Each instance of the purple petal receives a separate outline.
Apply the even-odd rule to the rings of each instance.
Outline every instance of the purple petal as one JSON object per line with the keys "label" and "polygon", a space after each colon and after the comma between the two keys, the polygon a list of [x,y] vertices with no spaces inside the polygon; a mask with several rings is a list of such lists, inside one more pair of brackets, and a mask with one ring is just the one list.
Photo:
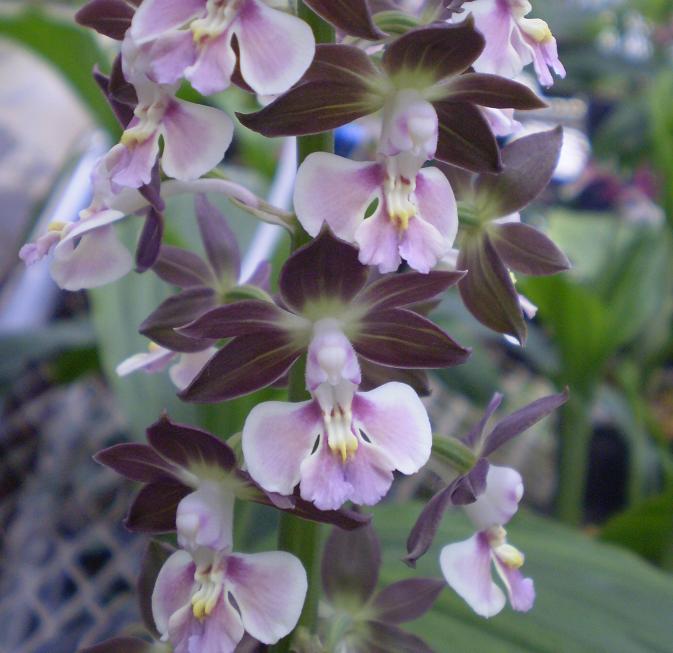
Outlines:
{"label": "purple petal", "polygon": [[99,451],[94,457],[97,462],[110,468],[128,479],[144,483],[148,483],[173,479],[178,471],[175,467],[160,456],[149,446],[138,443],[122,443]]}
{"label": "purple petal", "polygon": [[324,592],[331,603],[335,604],[340,597],[346,602],[354,599],[363,604],[367,602],[376,588],[381,562],[381,552],[379,543],[373,527],[367,526],[350,532],[334,527],[325,544],[322,556],[321,575]]}
{"label": "purple petal", "polygon": [[136,12],[133,22],[131,32],[134,39],[139,43],[151,41],[169,30],[180,27],[193,18],[204,12],[206,0],[144,0]]}
{"label": "purple petal", "polygon": [[150,483],[141,489],[130,507],[124,525],[131,531],[157,534],[175,531],[175,515],[178,503],[193,489],[180,482],[159,481]]}
{"label": "purple petal", "polygon": [[383,450],[394,464],[396,469],[407,475],[417,472],[429,460],[432,444],[432,431],[426,409],[416,393],[406,384],[391,382],[371,391],[355,395],[352,408],[355,426],[362,429],[375,446]]}
{"label": "purple petal", "polygon": [[233,32],[229,29],[217,37],[206,39],[201,45],[196,59],[191,67],[187,69],[185,75],[195,89],[204,95],[211,95],[223,91],[229,87],[236,63],[236,55],[232,47],[232,38]]}
{"label": "purple petal", "polygon": [[376,619],[388,623],[400,623],[417,619],[431,609],[440,592],[444,589],[445,585],[441,580],[426,578],[410,578],[392,584],[378,592],[372,603],[372,607],[376,612]]}
{"label": "purple petal", "polygon": [[153,42],[148,52],[151,62],[149,76],[154,82],[161,84],[173,84],[179,81],[186,71],[196,60],[197,52],[192,32],[188,30],[171,32]]}
{"label": "purple petal", "polygon": [[240,252],[236,237],[222,213],[202,194],[195,197],[195,210],[202,241],[209,261],[216,275],[218,280],[227,280],[234,282],[238,280],[240,265]]}
{"label": "purple petal", "polygon": [[312,401],[295,404],[280,402],[267,402],[259,404],[250,412],[243,427],[242,440],[243,453],[248,470],[253,479],[266,490],[286,495],[291,494],[300,479],[300,469],[305,458],[309,456],[322,427],[322,418],[318,406]]}
{"label": "purple petal", "polygon": [[294,556],[285,552],[276,551],[248,555],[238,554],[227,559],[226,580],[240,610],[241,617],[245,630],[258,640],[266,644],[273,644],[293,630],[301,614],[307,590],[307,577],[301,562]]}
{"label": "purple petal", "polygon": [[[152,171],[159,153],[159,132],[156,131],[142,142],[129,146],[121,145],[118,157],[110,167],[110,177],[113,184],[119,187],[137,188],[151,183]],[[134,126],[132,121],[129,126]]]}
{"label": "purple petal", "polygon": [[140,273],[144,272],[154,265],[159,255],[161,245],[165,226],[163,215],[151,205],[147,210],[143,229],[142,230],[136,248],[136,272]]}
{"label": "purple petal", "polygon": [[460,439],[468,446],[473,449],[480,443],[487,423],[500,405],[504,396],[499,393],[495,393],[486,408],[482,417],[468,433]]}
{"label": "purple petal", "polygon": [[529,578],[524,577],[519,569],[515,569],[505,564],[499,560],[496,553],[494,557],[494,563],[497,571],[505,585],[511,606],[515,611],[526,612],[532,609],[536,597],[533,580]]}
{"label": "purple petal", "polygon": [[311,28],[303,21],[296,17],[269,7],[258,0],[244,0],[233,28],[238,40],[241,72],[244,79],[257,93],[264,95],[274,95],[284,92],[300,79],[311,63],[315,50],[315,42]]}
{"label": "purple petal", "polygon": [[178,506],[176,516],[176,524],[179,545],[195,554],[203,547],[216,551],[232,550],[233,542],[233,514],[235,497],[233,493],[224,488],[222,484],[215,481],[205,481],[200,484],[198,489],[182,499]]}
{"label": "purple petal", "polygon": [[233,135],[233,124],[230,118],[221,110],[206,106],[175,100],[167,110],[162,121],[162,129],[164,137],[164,150],[162,160],[162,167],[168,176],[185,181],[195,180],[218,165],[222,159],[231,142]]}
{"label": "purple petal", "polygon": [[459,506],[463,506],[474,503],[484,492],[486,488],[487,478],[488,472],[490,468],[490,462],[485,458],[480,458],[468,473],[455,479],[451,484],[453,490],[451,493],[451,501],[453,505]]}
{"label": "purple petal", "polygon": [[524,490],[521,476],[515,469],[490,465],[486,478],[486,490],[477,498],[476,502],[464,506],[465,511],[478,530],[485,530],[492,527],[505,525],[518,510],[518,505],[523,495]]}
{"label": "purple petal", "polygon": [[162,280],[182,288],[197,286],[207,286],[214,285],[215,280],[209,266],[196,254],[191,251],[167,245],[162,245],[159,256],[152,269]]}
{"label": "purple petal", "polygon": [[159,632],[164,636],[168,631],[168,624],[171,617],[181,608],[190,604],[191,595],[194,587],[194,575],[196,567],[190,554],[185,551],[176,551],[166,561],[160,570],[152,596],[152,610],[155,624]]}
{"label": "purple petal", "polygon": [[399,235],[393,223],[389,218],[382,202],[375,214],[362,222],[355,232],[354,239],[360,249],[359,259],[362,264],[367,265],[377,266],[379,271],[383,274],[396,271],[401,263],[401,259],[399,251]]}
{"label": "purple petal", "polygon": [[491,550],[487,537],[484,533],[478,533],[465,541],[448,545],[443,548],[440,554],[440,565],[444,576],[447,582],[470,606],[478,615],[489,618],[497,614],[503,609],[506,601],[504,593],[493,581],[491,577]]}
{"label": "purple petal", "polygon": [[325,222],[336,236],[349,242],[353,242],[356,230],[364,218],[367,208],[380,192],[382,177],[381,165],[374,163],[353,161],[328,153],[321,152],[309,155],[298,170],[294,194],[294,205],[299,221],[307,232],[315,238]]}

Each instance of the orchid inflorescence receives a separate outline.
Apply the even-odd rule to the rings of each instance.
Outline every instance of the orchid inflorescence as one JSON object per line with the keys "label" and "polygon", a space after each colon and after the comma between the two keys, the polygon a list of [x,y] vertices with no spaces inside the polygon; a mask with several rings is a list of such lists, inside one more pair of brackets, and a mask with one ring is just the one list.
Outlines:
{"label": "orchid inflorescence", "polygon": [[[422,511],[408,539],[406,561],[410,566],[430,548],[445,509],[461,505],[476,528],[474,537],[444,546],[438,559],[446,582],[480,615],[492,617],[509,601],[515,610],[528,611],[535,600],[534,583],[520,572],[525,556],[507,541],[504,527],[516,512],[524,490],[517,471],[488,463],[489,454],[564,403],[566,393],[543,398],[487,427],[502,398],[496,394],[483,419],[462,439],[436,438],[420,395],[428,393],[427,371],[462,364],[471,354],[430,319],[432,308],[456,285],[467,309],[487,327],[525,342],[530,303],[518,294],[512,272],[547,276],[569,268],[568,259],[543,233],[521,221],[519,213],[545,189],[557,164],[562,138],[561,128],[511,140],[503,149],[497,141],[522,129],[513,112],[546,107],[532,86],[515,81],[529,63],[544,87],[565,74],[552,33],[526,0],[427,0],[412,11],[403,3],[356,0],[304,0],[297,15],[293,3],[270,0],[92,0],[77,13],[78,22],[122,43],[109,75],[94,74],[123,128],[121,139],[94,167],[91,202],[75,222],[55,223],[20,255],[29,265],[52,253],[51,274],[64,290],[91,288],[117,280],[133,268],[133,257],[116,237],[114,223],[137,214],[145,217],[134,260],[137,272],[150,270],[177,290],[139,325],[151,348],[120,363],[117,373],[158,372],[167,367],[183,401],[217,404],[270,387],[291,387],[287,401],[262,401],[250,410],[242,430],[227,441],[164,416],[147,429],[148,444],[121,444],[100,452],[96,460],[143,486],[128,512],[127,528],[146,533],[175,533],[174,546],[151,544],[151,590],[142,592],[148,631],[156,641],[118,637],[88,650],[100,652],[172,650],[176,653],[221,653],[260,650],[294,633],[278,650],[317,651],[428,651],[427,644],[397,626],[428,611],[445,583],[435,579],[408,578],[376,592],[380,554],[370,515],[358,507],[375,505],[389,493],[396,472],[413,476],[435,455],[451,466],[453,475]],[[378,125],[370,160],[350,160],[317,146],[303,152],[294,190],[294,214],[271,205],[215,170],[235,136],[234,120],[218,108],[178,98],[184,80],[205,97],[235,86],[263,97],[263,109],[236,117],[243,125],[267,137],[319,135],[359,120]],[[323,600],[317,617],[301,618],[306,596],[320,591],[307,560],[287,551],[247,554],[234,551],[233,518],[236,501],[253,501],[302,520],[333,525],[322,559]],[[289,230],[294,250],[278,271],[265,261],[242,280],[241,257],[233,231],[206,195],[220,194],[256,217]],[[165,200],[177,194],[192,194],[205,256],[163,243]],[[316,44],[315,26],[330,26],[339,39]],[[490,579],[493,563],[506,592]]]}

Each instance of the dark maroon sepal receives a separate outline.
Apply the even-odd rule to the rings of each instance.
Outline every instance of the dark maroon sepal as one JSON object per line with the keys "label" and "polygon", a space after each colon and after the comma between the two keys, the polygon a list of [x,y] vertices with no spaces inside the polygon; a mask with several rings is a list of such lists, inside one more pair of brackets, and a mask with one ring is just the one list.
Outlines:
{"label": "dark maroon sepal", "polygon": [[457,264],[460,269],[467,269],[467,274],[459,283],[460,294],[465,305],[475,318],[488,327],[498,332],[514,336],[521,344],[525,344],[527,329],[517,293],[509,273],[493,245],[487,233],[479,236],[463,239]]}
{"label": "dark maroon sepal", "polygon": [[434,653],[432,649],[419,637],[403,630],[396,625],[378,621],[367,621],[367,636],[364,650],[368,653]]}
{"label": "dark maroon sepal", "polygon": [[152,268],[153,272],[161,279],[166,282],[182,288],[196,287],[201,286],[210,287],[214,285],[216,281],[210,268],[198,255],[191,251],[168,245],[161,245],[158,258]]}
{"label": "dark maroon sepal", "polygon": [[188,470],[193,466],[216,465],[225,471],[230,472],[236,464],[236,457],[234,451],[224,442],[207,432],[193,427],[174,423],[165,415],[147,429],[147,439],[153,449],[162,457],[180,467]]}
{"label": "dark maroon sepal", "polygon": [[335,27],[348,35],[374,41],[385,38],[385,34],[378,29],[374,23],[367,0],[306,0],[305,4]]}
{"label": "dark maroon sepal", "polygon": [[549,106],[528,87],[522,84],[497,75],[478,73],[467,73],[456,77],[447,84],[445,89],[446,93],[445,99],[450,99],[455,102],[465,102],[482,106],[502,109],[507,108],[522,110],[542,109]]}
{"label": "dark maroon sepal", "polygon": [[126,127],[133,117],[133,108],[124,103],[119,102],[113,99],[109,92],[110,78],[103,74],[96,64],[93,71],[93,76],[96,83],[101,90],[122,128]]}
{"label": "dark maroon sepal", "polygon": [[212,340],[188,337],[175,330],[194,321],[210,309],[215,306],[217,299],[215,291],[211,288],[200,286],[187,288],[165,300],[142,322],[139,328],[140,333],[162,346],[173,351],[182,352],[194,352],[201,351],[212,344]]}
{"label": "dark maroon sepal", "polygon": [[113,62],[110,75],[109,90],[110,97],[117,102],[128,105],[130,107],[135,108],[138,103],[137,93],[134,86],[126,80],[123,70],[122,59],[121,55],[118,55]]}
{"label": "dark maroon sepal", "polygon": [[387,275],[366,286],[356,297],[355,302],[368,306],[370,310],[378,310],[408,306],[432,300],[449,288],[455,285],[464,276],[464,272],[433,271],[427,274],[412,272],[400,274]]}
{"label": "dark maroon sepal", "polygon": [[152,653],[155,649],[154,644],[145,641],[134,637],[119,637],[107,640],[91,647],[79,649],[77,653]]}
{"label": "dark maroon sepal", "polygon": [[352,342],[357,353],[367,359],[380,365],[404,368],[442,368],[457,365],[466,361],[470,354],[470,350],[459,345],[431,321],[409,310],[398,308],[373,311],[362,319],[362,329]]}
{"label": "dark maroon sepal", "polygon": [[471,16],[458,24],[436,24],[417,28],[408,32],[390,44],[383,55],[382,64],[385,70],[392,76],[399,74],[409,75],[430,76],[436,82],[463,72],[478,58],[485,45],[484,37],[475,29],[473,20]]}
{"label": "dark maroon sepal", "polygon": [[547,396],[537,400],[497,422],[485,440],[481,455],[487,456],[516,436],[525,431],[568,401],[569,394],[567,387],[562,393]]}
{"label": "dark maroon sepal", "polygon": [[231,229],[222,213],[203,195],[198,195],[195,199],[195,211],[198,225],[208,260],[218,280],[227,279],[234,281],[238,280],[240,269],[240,252],[235,234]]}
{"label": "dark maroon sepal", "polygon": [[75,19],[78,24],[93,29],[102,35],[122,41],[135,13],[133,8],[124,0],[91,0],[76,12]]}
{"label": "dark maroon sepal", "polygon": [[368,268],[359,262],[357,249],[351,245],[334,237],[326,228],[315,239],[292,254],[285,263],[280,274],[279,285],[283,302],[291,309],[301,311],[306,304],[323,299],[332,299],[349,303],[365,285],[368,274]]}
{"label": "dark maroon sepal", "polygon": [[338,529],[332,530],[325,544],[322,557],[321,573],[323,589],[330,602],[338,602],[340,597],[346,600],[356,599],[360,603],[365,604],[376,589],[381,561],[381,552],[378,539],[372,526],[368,526],[349,532]]}
{"label": "dark maroon sepal", "polygon": [[433,104],[437,112],[439,124],[438,146],[435,156],[438,160],[475,172],[499,172],[502,168],[500,152],[497,142],[486,119],[479,108],[471,104],[463,102],[441,101]]}
{"label": "dark maroon sepal", "polygon": [[144,483],[148,483],[160,481],[166,481],[174,479],[178,470],[154,451],[150,446],[138,443],[123,443],[101,450],[93,457],[98,463],[106,466],[128,479]]}
{"label": "dark maroon sepal", "polygon": [[132,503],[124,523],[127,528],[132,531],[155,534],[166,533],[175,531],[175,521],[177,506],[184,497],[191,493],[193,489],[177,481],[169,482],[152,482],[142,488]]}
{"label": "dark maroon sepal", "polygon": [[443,580],[428,578],[411,578],[396,582],[379,591],[372,601],[372,607],[376,613],[376,620],[388,623],[402,623],[414,620],[420,617],[431,609],[441,591],[447,586]]}
{"label": "dark maroon sepal", "polygon": [[551,179],[559,159],[563,137],[563,132],[561,126],[552,130],[533,134],[514,141],[506,146],[502,152],[503,171],[498,175],[482,174],[475,181],[475,194],[489,198],[489,206],[493,206],[492,218],[503,217],[517,212],[532,202],[544,189]]}
{"label": "dark maroon sepal", "polygon": [[142,273],[152,267],[158,258],[163,236],[165,223],[163,215],[152,206],[147,209],[143,228],[140,235],[136,250],[135,260],[136,264],[136,272]]}
{"label": "dark maroon sepal", "polygon": [[148,544],[143,557],[136,587],[140,614],[146,628],[155,638],[159,639],[160,635],[154,620],[151,601],[152,595],[160,569],[168,558],[176,550],[167,544],[156,540],[151,540]]}
{"label": "dark maroon sepal", "polygon": [[499,393],[495,393],[487,406],[481,419],[472,427],[468,433],[460,438],[468,447],[474,450],[481,442],[486,425],[500,405],[503,399],[503,395]]}
{"label": "dark maroon sepal", "polygon": [[283,333],[268,334],[263,338],[256,334],[237,337],[228,343],[212,357],[188,387],[178,394],[182,399],[197,403],[210,403],[223,401],[244,395],[268,386],[284,375],[300,355],[303,349]]}
{"label": "dark maroon sepal", "polygon": [[283,334],[285,330],[285,324],[290,320],[296,320],[295,316],[269,302],[253,299],[240,301],[211,309],[193,322],[179,329],[178,332],[189,337],[203,339],[219,339],[243,335],[262,334]]}
{"label": "dark maroon sepal", "polygon": [[535,276],[551,275],[568,270],[571,266],[570,262],[564,253],[545,235],[532,226],[518,222],[491,225],[489,229],[493,245],[500,257],[508,267],[517,272]]}
{"label": "dark maroon sepal", "polygon": [[486,490],[486,479],[490,464],[486,458],[480,458],[470,471],[454,480],[451,485],[452,489],[451,495],[451,504],[458,506],[468,505],[475,502],[478,497]]}

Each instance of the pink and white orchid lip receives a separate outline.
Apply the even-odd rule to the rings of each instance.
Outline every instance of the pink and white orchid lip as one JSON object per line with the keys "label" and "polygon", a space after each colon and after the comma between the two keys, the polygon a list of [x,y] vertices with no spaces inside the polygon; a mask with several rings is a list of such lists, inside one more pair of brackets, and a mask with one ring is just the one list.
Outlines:
{"label": "pink and white orchid lip", "polygon": [[360,370],[352,345],[340,331],[335,320],[326,320],[318,325],[309,349],[307,368],[307,385],[314,400],[297,404],[270,402],[260,404],[252,410],[245,423],[242,436],[243,453],[251,476],[266,490],[289,494],[299,482],[301,496],[322,510],[338,509],[347,499],[365,505],[374,505],[386,494],[392,482],[394,469],[411,475],[427,462],[431,447],[431,431],[427,413],[416,393],[408,386],[394,381],[369,392],[356,392],[360,379]]}
{"label": "pink and white orchid lip", "polygon": [[307,589],[306,574],[299,560],[290,554],[279,551],[247,555],[222,553],[214,550],[207,556],[204,549],[202,560],[198,562],[186,551],[180,550],[171,555],[160,570],[152,597],[152,610],[156,625],[164,641],[170,641],[177,653],[196,651],[200,653],[232,653],[245,631],[264,644],[273,644],[294,629],[300,615]]}
{"label": "pink and white orchid lip", "polygon": [[301,78],[313,59],[315,41],[311,30],[301,19],[269,6],[267,2],[258,0],[146,0],[136,13],[130,31],[140,44],[152,43],[151,76],[160,83],[173,83],[183,76],[199,91],[208,95],[225,90],[230,85],[237,57],[231,39],[236,36],[241,74],[246,83],[256,92],[262,95],[275,95],[286,90]]}
{"label": "pink and white orchid lip", "polygon": [[[451,186],[444,175],[436,168],[416,168],[411,176],[407,176],[410,160],[402,154],[391,157],[383,157],[380,163],[353,162],[331,154],[317,153],[309,156],[299,169],[294,197],[295,208],[299,220],[310,235],[317,235],[325,222],[336,236],[359,246],[361,263],[369,265],[376,265],[382,273],[397,270],[403,258],[417,271],[427,273],[449,252],[457,233],[458,226],[457,207]],[[367,217],[367,211],[373,200],[378,200],[378,206],[373,215]]]}

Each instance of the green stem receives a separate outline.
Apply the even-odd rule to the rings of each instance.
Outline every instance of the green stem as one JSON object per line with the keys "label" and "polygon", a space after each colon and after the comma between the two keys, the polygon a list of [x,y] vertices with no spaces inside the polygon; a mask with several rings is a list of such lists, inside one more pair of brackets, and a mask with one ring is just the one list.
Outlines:
{"label": "green stem", "polygon": [[[292,553],[300,559],[308,575],[308,594],[297,626],[314,633],[317,624],[318,604],[320,593],[320,564],[321,542],[319,524],[302,520],[286,513],[281,515],[278,537],[278,545],[280,549]],[[333,133],[310,135],[298,138],[298,164],[313,152],[333,152]],[[299,0],[298,5],[298,15],[312,27],[317,43],[334,43],[334,30]],[[309,397],[305,387],[305,356],[293,368],[290,374],[288,395],[289,401],[301,401]],[[292,246],[293,251],[307,243],[311,239],[304,230],[298,227],[294,235]],[[291,649],[292,633],[272,648],[273,653],[286,653]]]}
{"label": "green stem", "polygon": [[570,524],[577,525],[582,522],[585,492],[589,458],[589,452],[592,430],[590,413],[592,400],[591,394],[581,394],[579,389],[570,394],[568,402],[562,407],[561,411],[559,477],[559,486],[557,498],[557,514],[560,519]]}

